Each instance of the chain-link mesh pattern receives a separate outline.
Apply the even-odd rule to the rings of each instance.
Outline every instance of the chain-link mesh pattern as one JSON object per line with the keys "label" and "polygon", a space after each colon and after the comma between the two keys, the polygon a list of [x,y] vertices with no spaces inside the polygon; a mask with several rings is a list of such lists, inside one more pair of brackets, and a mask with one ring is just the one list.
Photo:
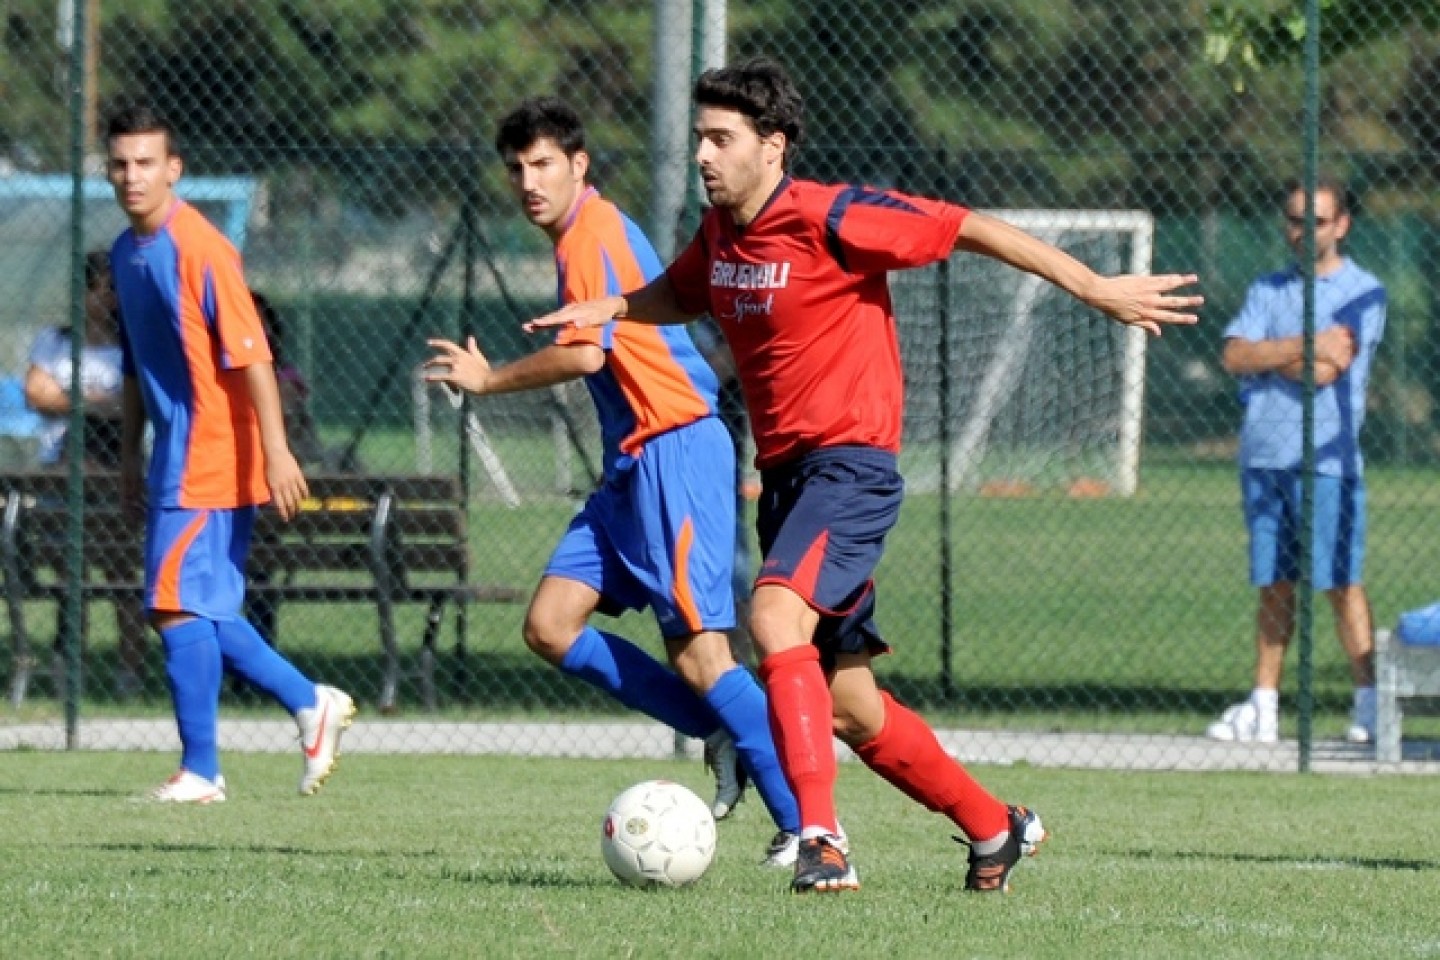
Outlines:
{"label": "chain-link mesh pattern", "polygon": [[[877,666],[884,681],[946,729],[965,758],[1146,765],[1294,766],[1293,742],[1259,753],[1205,744],[1204,726],[1250,688],[1255,613],[1236,472],[1237,382],[1220,367],[1221,334],[1255,276],[1289,263],[1280,216],[1281,183],[1301,170],[1303,72],[1293,29],[1300,8],[1059,0],[755,4],[447,2],[346,3],[17,0],[0,10],[0,289],[3,446],[17,563],[7,583],[11,633],[0,666],[12,679],[11,729],[55,731],[62,717],[64,658],[51,657],[64,572],[38,562],[36,538],[61,539],[63,487],[29,485],[47,425],[25,406],[25,385],[44,331],[71,324],[75,211],[87,250],[107,248],[124,223],[104,182],[99,120],[126,95],[150,96],[182,131],[186,195],[243,250],[248,281],[275,306],[295,445],[312,476],[335,478],[307,507],[317,519],[280,566],[254,571],[282,599],[250,613],[301,668],[399,716],[368,727],[360,746],[576,752],[669,749],[649,726],[430,726],[407,742],[394,733],[417,721],[615,723],[633,718],[528,653],[520,639],[523,599],[598,468],[598,431],[580,387],[488,398],[460,409],[416,379],[427,336],[475,332],[495,361],[511,360],[537,345],[518,325],[554,300],[549,241],[519,216],[490,143],[496,119],[525,95],[556,91],[578,106],[589,128],[593,180],[669,249],[695,219],[696,201],[683,170],[691,62],[767,52],[786,63],[806,98],[807,132],[796,172],[819,179],[861,181],[1027,215],[1026,228],[1061,243],[1054,211],[1099,211],[1098,226],[1064,244],[1098,269],[1199,272],[1207,299],[1202,324],[1135,348],[1123,334],[1055,294],[967,258],[895,280],[911,399],[906,418],[909,497],[879,576],[880,618],[897,651]],[[1322,165],[1349,179],[1356,204],[1349,252],[1389,287],[1389,319],[1366,404],[1370,531],[1366,576],[1377,627],[1435,598],[1437,453],[1436,208],[1440,26],[1400,2],[1327,5],[1320,136]],[[134,546],[134,564],[111,561],[100,503],[88,522],[91,595],[79,706],[87,743],[110,743],[100,721],[116,715],[150,720],[139,745],[172,744],[158,644],[138,640],[125,588],[139,577],[134,532],[118,525],[110,539]],[[1346,728],[1352,686],[1327,605],[1315,595],[1316,737],[1337,739]],[[242,725],[274,714],[237,686],[224,694],[234,747],[263,746],[267,735]],[[373,522],[387,496],[399,536],[374,555]],[[74,129],[84,129],[84,201],[73,204]],[[650,618],[630,615],[620,629],[660,653]],[[1283,736],[1294,737],[1294,651],[1284,686]],[[452,482],[426,494],[396,495],[396,484],[420,475]]]}

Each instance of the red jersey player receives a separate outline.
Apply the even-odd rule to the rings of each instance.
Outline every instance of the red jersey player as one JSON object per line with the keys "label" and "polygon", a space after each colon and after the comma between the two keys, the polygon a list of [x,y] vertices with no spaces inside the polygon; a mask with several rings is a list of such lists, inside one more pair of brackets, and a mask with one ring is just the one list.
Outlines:
{"label": "red jersey player", "polygon": [[871,578],[904,493],[895,462],[900,443],[903,381],[886,274],[946,259],[955,249],[978,253],[1042,277],[1119,322],[1159,334],[1163,324],[1192,323],[1203,297],[1172,292],[1197,281],[1194,275],[1102,277],[1054,246],[963,206],[852,186],[831,186],[790,178],[786,164],[801,136],[802,101],[781,66],[763,58],[702,74],[695,87],[696,158],[711,207],[694,239],[662,276],[629,294],[570,305],[532,322],[532,326],[593,326],[621,316],[643,322],[682,322],[707,311],[718,320],[733,352],[752,422],[763,486],[757,525],[764,561],[756,582],[750,624],[768,691],[777,749],[800,806],[803,839],[791,889],[801,892],[858,889],[858,876],[837,841],[832,730],[874,771],[928,809],[947,815],[969,838],[968,890],[1004,891],[1013,866],[1047,836],[1034,812],[997,800],[946,753],[925,721],[876,685],[870,658],[888,649],[872,619],[875,589]]}

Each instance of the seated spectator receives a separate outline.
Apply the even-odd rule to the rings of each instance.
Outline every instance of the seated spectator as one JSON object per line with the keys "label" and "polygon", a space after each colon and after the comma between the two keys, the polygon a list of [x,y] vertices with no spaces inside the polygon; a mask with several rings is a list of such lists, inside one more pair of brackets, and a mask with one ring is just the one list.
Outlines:
{"label": "seated spectator", "polygon": [[[115,470],[119,467],[121,401],[123,384],[117,298],[112,285],[108,253],[94,250],[85,257],[85,321],[80,369],[84,416],[83,456],[87,469]],[[41,418],[37,461],[44,466],[58,466],[67,462],[71,416],[70,393],[74,376],[71,327],[49,327],[40,333],[30,352],[24,387],[26,402]],[[148,643],[142,597],[138,593],[115,600],[120,662],[115,680],[116,694],[124,699],[142,690],[145,654]],[[138,579],[135,569],[106,569],[106,576],[115,580]],[[65,635],[63,621],[58,635]]]}

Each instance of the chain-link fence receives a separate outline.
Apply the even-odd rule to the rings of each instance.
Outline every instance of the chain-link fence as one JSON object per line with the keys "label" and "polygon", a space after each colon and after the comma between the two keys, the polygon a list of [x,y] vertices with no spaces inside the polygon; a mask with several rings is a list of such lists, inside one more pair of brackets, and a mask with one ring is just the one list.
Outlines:
{"label": "chain-link fence", "polygon": [[[60,401],[37,400],[36,378],[69,382],[68,326],[85,327],[81,252],[106,249],[125,224],[105,179],[100,120],[125,96],[149,96],[180,129],[186,172],[179,189],[242,249],[249,283],[273,304],[295,443],[317,485],[309,525],[258,537],[252,617],[304,670],[355,692],[380,743],[388,726],[429,719],[493,725],[429,727],[428,749],[597,750],[592,735],[516,723],[631,719],[526,651],[519,635],[525,599],[570,515],[595,482],[600,446],[589,400],[581,387],[490,397],[460,409],[416,379],[427,336],[475,332],[494,360],[508,361],[537,346],[518,324],[554,301],[551,244],[519,214],[491,145],[496,119],[527,94],[558,92],[586,117],[594,181],[668,250],[687,237],[699,205],[688,163],[688,89],[698,66],[765,52],[786,63],[806,98],[807,135],[795,171],[817,179],[862,181],[999,211],[1104,271],[1198,272],[1207,301],[1202,324],[1144,343],[1022,276],[968,258],[894,279],[907,370],[907,503],[879,575],[880,619],[897,652],[877,665],[883,680],[956,736],[956,751],[974,759],[1177,766],[1205,762],[1294,767],[1299,674],[1292,649],[1283,687],[1279,748],[1206,745],[1205,726],[1252,687],[1256,612],[1236,463],[1240,385],[1221,365],[1223,333],[1256,276],[1293,263],[1282,220],[1283,184],[1304,167],[1302,7],[1067,0],[733,4],[676,0],[536,3],[16,0],[0,8],[0,291],[9,630],[0,665],[11,679],[11,730],[58,729],[75,664],[81,727],[115,716],[153,719],[151,747],[172,743],[159,647],[133,624],[139,546],[106,497],[106,465],[90,461],[85,648],[66,661],[66,538],[74,502],[51,450],[58,431],[83,425]],[[1432,3],[1327,4],[1318,131],[1321,165],[1350,181],[1354,219],[1344,247],[1388,288],[1388,317],[1365,401],[1369,531],[1365,578],[1377,628],[1436,598],[1439,339],[1434,332],[1440,108],[1430,92],[1440,67],[1440,28]],[[1315,737],[1337,742],[1349,725],[1353,681],[1322,591],[1313,615]],[[226,690],[226,716],[273,716],[239,687]],[[102,444],[108,412],[99,383],[83,427]],[[649,616],[628,615],[620,629],[660,652]],[[649,728],[618,727],[616,751],[651,743]],[[1436,730],[1410,700],[1412,738]],[[374,539],[382,513],[395,537]]]}

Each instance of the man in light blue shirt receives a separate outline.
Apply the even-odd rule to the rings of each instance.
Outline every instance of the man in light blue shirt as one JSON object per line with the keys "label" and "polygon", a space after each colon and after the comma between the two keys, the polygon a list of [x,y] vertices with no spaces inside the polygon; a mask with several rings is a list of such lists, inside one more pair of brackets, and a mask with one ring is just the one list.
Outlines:
{"label": "man in light blue shirt", "polygon": [[[1250,578],[1259,591],[1254,689],[1248,699],[1227,709],[1206,733],[1219,741],[1272,742],[1278,739],[1278,690],[1295,621],[1295,583],[1300,575],[1299,560],[1303,393],[1303,273],[1296,264],[1284,270],[1261,278],[1251,286],[1242,309],[1225,331],[1224,368],[1239,379],[1244,416],[1240,439],[1241,488],[1250,543]],[[1315,490],[1312,544],[1312,583],[1328,597],[1355,684],[1354,709],[1346,739],[1360,743],[1374,742],[1375,710],[1372,619],[1362,579],[1366,532],[1365,493],[1359,438],[1365,412],[1365,391],[1386,317],[1386,293],[1379,281],[1340,252],[1339,245],[1351,226],[1345,186],[1337,180],[1321,176],[1315,192]],[[1306,194],[1297,183],[1286,190],[1285,229],[1290,246],[1303,256]]]}

